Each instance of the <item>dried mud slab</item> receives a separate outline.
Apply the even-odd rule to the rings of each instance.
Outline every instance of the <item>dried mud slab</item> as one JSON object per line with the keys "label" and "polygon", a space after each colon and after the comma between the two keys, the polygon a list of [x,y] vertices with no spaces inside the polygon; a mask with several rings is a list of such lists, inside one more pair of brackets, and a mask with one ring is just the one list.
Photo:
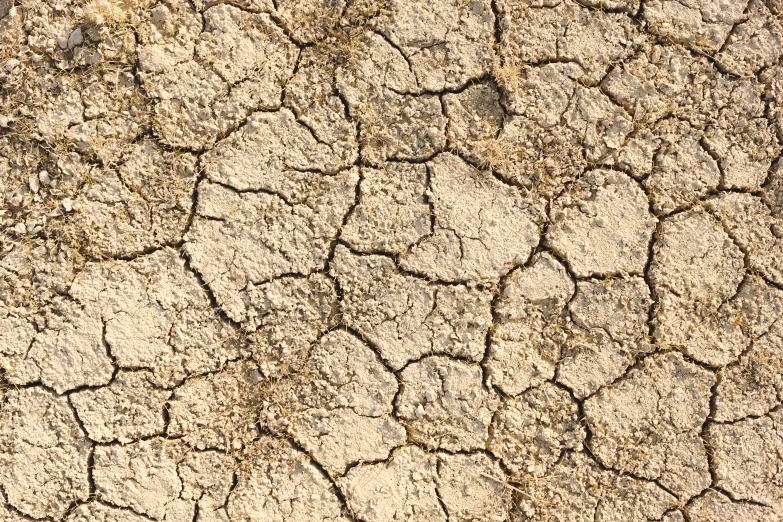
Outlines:
{"label": "dried mud slab", "polygon": [[673,41],[698,49],[716,51],[720,49],[728,36],[734,25],[741,21],[748,2],[744,0],[733,2],[723,2],[719,0],[700,0],[693,2],[680,2],[676,0],[653,0],[645,4],[642,14],[649,31],[659,36],[661,40]]}
{"label": "dried mud slab", "polygon": [[783,517],[783,63],[783,0],[57,0],[0,0],[0,520],[58,522],[550,522],[774,522]]}
{"label": "dried mud slab", "polygon": [[539,387],[531,389],[515,398],[505,401],[495,415],[488,447],[516,477],[543,476],[558,462],[566,450],[581,450],[585,432],[579,421],[578,406],[566,391],[551,384],[545,383]]}
{"label": "dried mud slab", "polygon": [[431,174],[431,201],[434,223],[431,234],[416,244],[400,258],[400,267],[436,279],[454,282],[495,282],[513,266],[524,263],[538,242],[538,210],[530,201],[523,198],[517,190],[474,168],[453,154],[442,154],[427,164]]}
{"label": "dried mud slab", "polygon": [[487,521],[504,519],[511,500],[508,491],[503,485],[503,474],[499,466],[483,453],[469,454],[428,453],[415,446],[406,446],[396,450],[387,462],[357,466],[349,471],[339,484],[348,505],[360,520],[398,521],[414,516],[421,520],[443,521],[474,520]]}
{"label": "dried mud slab", "polygon": [[90,494],[88,471],[91,447],[76,418],[67,397],[57,395],[41,387],[31,387],[5,392],[1,413],[3,420],[0,430],[0,482],[9,502],[22,514],[36,518],[52,517],[62,519],[72,503],[87,500]]}
{"label": "dried mud slab", "polygon": [[268,392],[262,419],[263,424],[276,432],[287,433],[321,465],[332,476],[343,475],[348,467],[364,461],[375,461],[385,459],[393,448],[406,442],[406,432],[402,425],[391,415],[393,407],[392,402],[398,391],[398,384],[394,374],[384,367],[378,357],[364,342],[352,335],[338,330],[327,334],[314,346],[299,373],[271,388]]}
{"label": "dried mud slab", "polygon": [[697,522],[720,521],[734,522],[742,520],[752,522],[760,522],[768,520],[778,520],[779,517],[771,507],[734,501],[725,495],[715,491],[708,491],[704,496],[694,500],[686,509],[689,519]]}
{"label": "dried mud slab", "polygon": [[660,228],[660,240],[654,244],[649,276],[658,299],[653,321],[653,332],[658,342],[666,346],[676,347],[701,362],[712,365],[723,365],[733,361],[747,347],[749,340],[742,331],[738,320],[730,320],[736,311],[731,299],[737,292],[745,274],[743,253],[715,219],[700,208],[676,215],[663,221]]}
{"label": "dried mud slab", "polygon": [[783,500],[783,488],[779,481],[778,461],[783,443],[781,411],[777,410],[758,418],[750,418],[730,424],[713,423],[708,426],[705,439],[714,453],[716,484],[735,499],[752,501],[779,511]]}
{"label": "dried mud slab", "polygon": [[622,520],[645,522],[652,520],[660,520],[665,512],[676,505],[678,499],[654,483],[603,469],[582,452],[569,452],[543,477],[531,481],[527,487],[516,494],[515,520],[572,520],[580,522]]}
{"label": "dried mud slab", "polygon": [[353,254],[345,247],[337,246],[331,272],[339,284],[342,292],[341,312],[345,323],[354,328],[377,349],[381,357],[395,370],[401,369],[409,362],[430,354],[446,354],[480,362],[484,355],[486,335],[491,323],[491,296],[488,292],[462,285],[447,285],[437,284],[400,272],[390,258],[377,255],[364,256]]}
{"label": "dried mud slab", "polygon": [[710,390],[716,380],[712,373],[685,360],[676,351],[649,356],[619,381],[601,390],[584,403],[585,418],[592,434],[589,446],[598,459],[606,466],[657,482],[682,499],[686,500],[707,488],[711,482],[706,451],[699,432],[709,413]]}
{"label": "dried mud slab", "polygon": [[396,401],[395,410],[401,421],[409,428],[411,438],[432,450],[441,448],[450,451],[465,451],[483,449],[489,436],[489,428],[497,400],[493,393],[483,386],[481,368],[477,365],[455,360],[442,356],[432,356],[410,364],[401,373],[401,391]]}
{"label": "dried mud slab", "polygon": [[[290,200],[272,192],[239,192],[221,184],[207,183],[200,184],[198,204],[193,224],[186,236],[186,249],[196,270],[201,274],[223,310],[234,320],[241,320],[246,311],[241,293],[249,284],[258,285],[284,275],[295,274],[308,275],[322,268],[327,260],[331,243],[337,236],[344,217],[354,200],[354,188],[359,179],[354,169],[334,176],[317,176],[314,183],[303,193],[295,193]],[[258,220],[259,214],[267,218]]]}
{"label": "dried mud slab", "polygon": [[551,213],[552,224],[547,231],[545,243],[565,259],[573,273],[578,277],[603,276],[622,273],[640,275],[646,263],[648,245],[657,220],[648,213],[648,203],[645,193],[632,179],[623,174],[599,170],[592,171],[573,184],[570,189],[555,201]]}
{"label": "dried mud slab", "polygon": [[335,488],[304,453],[292,447],[289,443],[269,437],[263,437],[249,450],[248,459],[249,465],[238,473],[237,481],[231,492],[226,508],[226,514],[230,520],[250,521],[255,520],[319,520],[331,522],[343,522],[351,519],[346,515]]}

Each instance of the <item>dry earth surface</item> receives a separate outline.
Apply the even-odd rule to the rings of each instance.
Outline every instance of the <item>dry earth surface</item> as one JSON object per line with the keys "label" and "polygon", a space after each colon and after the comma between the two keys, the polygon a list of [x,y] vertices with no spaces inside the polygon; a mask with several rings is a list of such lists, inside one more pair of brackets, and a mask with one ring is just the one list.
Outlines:
{"label": "dry earth surface", "polygon": [[783,515],[783,0],[0,0],[0,521],[93,522],[458,522],[768,522]]}

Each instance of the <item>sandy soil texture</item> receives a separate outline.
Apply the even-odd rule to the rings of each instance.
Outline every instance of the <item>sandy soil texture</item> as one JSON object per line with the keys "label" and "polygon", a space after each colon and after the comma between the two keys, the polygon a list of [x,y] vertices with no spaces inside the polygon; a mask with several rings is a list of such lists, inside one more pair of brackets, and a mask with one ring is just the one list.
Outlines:
{"label": "sandy soil texture", "polygon": [[0,0],[0,522],[781,522],[783,509],[783,0]]}

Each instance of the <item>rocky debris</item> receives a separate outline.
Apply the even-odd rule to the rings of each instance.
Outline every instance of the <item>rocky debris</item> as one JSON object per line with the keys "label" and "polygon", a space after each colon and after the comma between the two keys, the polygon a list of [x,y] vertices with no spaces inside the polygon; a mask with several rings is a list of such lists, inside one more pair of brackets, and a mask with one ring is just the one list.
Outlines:
{"label": "rocky debris", "polygon": [[528,200],[524,199],[517,190],[502,183],[488,173],[479,171],[456,156],[446,153],[429,162],[431,193],[430,199],[434,215],[434,226],[431,234],[419,242],[398,260],[402,268],[436,279],[454,282],[495,282],[512,267],[523,264],[539,241],[539,209]]}
{"label": "rocky debris", "polygon": [[350,520],[346,515],[334,487],[305,454],[284,441],[265,436],[258,440],[247,452],[245,467],[241,467],[237,475],[236,486],[232,489],[226,508],[227,519],[245,522],[256,520],[282,521],[287,520],[317,520],[327,522],[346,522]]}
{"label": "rocky debris", "polygon": [[90,439],[97,442],[106,443],[115,441],[126,443],[143,438],[162,434],[165,426],[164,409],[172,391],[157,388],[153,383],[154,378],[150,371],[131,371],[121,370],[114,377],[111,383],[103,387],[76,391],[70,395],[70,400]]}
{"label": "rocky debris", "polygon": [[559,460],[566,450],[581,450],[585,434],[584,428],[580,425],[578,406],[565,390],[549,383],[545,383],[540,387],[531,389],[516,397],[506,400],[495,414],[490,432],[488,447],[503,463],[505,468],[512,472],[512,477],[544,476]]}
{"label": "rocky debris", "polygon": [[185,250],[189,255],[193,267],[201,274],[221,307],[230,318],[241,320],[246,311],[241,292],[250,284],[258,285],[283,275],[296,274],[307,275],[323,268],[328,257],[331,243],[336,237],[345,215],[354,201],[354,189],[359,178],[355,169],[332,176],[318,177],[315,183],[294,199],[289,200],[275,193],[260,192],[238,192],[219,184],[203,183],[198,187],[198,204],[193,224],[186,236]]}
{"label": "rocky debris", "polygon": [[713,490],[709,490],[701,497],[694,499],[686,508],[689,520],[696,522],[738,522],[742,521],[753,522],[762,522],[770,520],[775,520],[779,517],[769,506],[733,501],[725,495]]}
{"label": "rocky debris", "polygon": [[721,49],[734,25],[742,21],[748,0],[726,2],[719,0],[699,0],[687,3],[676,0],[652,0],[645,3],[642,13],[642,17],[648,31],[658,36],[661,41],[679,43],[697,50],[710,51],[717,51]]}
{"label": "rocky debris", "polygon": [[176,389],[170,399],[168,407],[169,422],[167,435],[174,437],[181,437],[189,444],[201,449],[234,450],[251,441],[257,436],[257,412],[264,383],[255,365],[246,361],[230,362],[219,372],[187,380],[183,385]]}
{"label": "rocky debris", "polygon": [[488,292],[461,285],[446,285],[430,283],[423,279],[399,272],[391,258],[375,255],[359,256],[338,245],[331,266],[331,272],[339,284],[342,292],[341,314],[345,323],[354,328],[376,348],[383,359],[395,370],[403,368],[408,362],[430,354],[446,354],[479,362],[484,356],[486,334],[492,321],[490,308],[491,297]]}
{"label": "rocky debris", "polygon": [[658,231],[658,239],[653,246],[649,276],[657,301],[652,324],[654,338],[662,347],[675,347],[701,362],[716,366],[730,363],[747,347],[748,341],[735,317],[735,307],[731,301],[739,288],[745,273],[742,252],[711,215],[699,208],[663,220]]}
{"label": "rocky debris", "polygon": [[399,388],[395,376],[383,366],[377,355],[362,341],[350,334],[338,330],[327,334],[314,346],[300,372],[288,380],[284,380],[269,390],[261,423],[276,432],[286,432],[321,465],[332,477],[344,474],[348,466],[359,462],[385,459],[393,448],[406,442],[405,429],[392,416],[392,402]]}
{"label": "rocky debris", "polygon": [[736,500],[749,500],[770,507],[779,512],[783,503],[783,488],[780,484],[779,475],[779,461],[783,446],[783,413],[778,409],[760,418],[750,418],[728,424],[712,423],[707,426],[705,437],[706,443],[713,453],[713,458],[716,485]]}
{"label": "rocky debris", "polygon": [[400,419],[409,428],[411,438],[431,449],[443,449],[454,452],[484,449],[488,437],[492,414],[497,408],[497,397],[483,386],[481,368],[477,365],[455,360],[442,356],[431,356],[409,364],[401,373],[401,390],[396,402],[396,412]]}
{"label": "rocky debris", "polygon": [[716,377],[710,372],[686,360],[677,351],[650,355],[618,381],[602,389],[584,402],[584,413],[591,435],[588,445],[591,451],[602,464],[617,470],[655,481],[684,501],[700,493],[711,484],[706,450],[700,437],[700,431],[710,412],[710,392]]}
{"label": "rocky debris", "polygon": [[663,514],[677,504],[677,499],[654,483],[603,469],[582,452],[567,452],[545,476],[528,482],[524,489],[517,492],[515,499],[514,520],[572,520],[578,522],[588,522],[597,521],[606,522],[618,520],[645,522],[662,519]]}
{"label": "rocky debris", "polygon": [[578,277],[603,276],[624,273],[638,275],[643,272],[647,259],[647,250],[657,220],[649,214],[647,197],[639,185],[626,175],[604,170],[590,172],[569,187],[566,192],[555,200],[550,214],[551,224],[547,231],[545,243],[565,259],[573,273]]}
{"label": "rocky debris", "polygon": [[488,382],[497,387],[505,394],[515,396],[531,387],[539,385],[555,376],[556,365],[560,357],[562,333],[568,320],[566,306],[574,294],[574,284],[563,265],[550,255],[544,253],[535,255],[529,265],[515,270],[504,280],[499,299],[494,308],[497,319],[497,323],[491,336],[491,343],[486,364]]}
{"label": "rocky debris", "polygon": [[488,521],[505,519],[510,499],[500,467],[483,453],[467,454],[428,453],[415,446],[406,446],[396,450],[387,462],[360,465],[352,469],[338,482],[348,505],[360,520],[386,522],[405,520],[414,515],[417,519],[447,522],[465,520]]}
{"label": "rocky debris", "polygon": [[431,233],[431,210],[429,204],[429,178],[426,165],[390,162],[382,169],[362,169],[358,204],[349,217],[339,236],[352,248],[363,253],[377,253],[400,254],[405,252]]}
{"label": "rocky debris", "polygon": [[239,341],[233,328],[218,316],[195,275],[187,269],[179,253],[172,249],[163,249],[135,260],[90,264],[75,280],[70,290],[72,296],[95,314],[99,333],[103,322],[105,346],[99,345],[103,357],[107,360],[109,377],[112,363],[121,368],[134,369],[151,369],[156,385],[169,387],[182,381],[186,376],[217,370],[228,360],[237,359]]}
{"label": "rocky debris", "polygon": [[49,517],[60,519],[65,515],[74,502],[86,501],[90,493],[88,464],[91,448],[66,397],[57,395],[39,386],[6,390],[0,414],[0,483],[9,504],[22,514],[39,519]]}

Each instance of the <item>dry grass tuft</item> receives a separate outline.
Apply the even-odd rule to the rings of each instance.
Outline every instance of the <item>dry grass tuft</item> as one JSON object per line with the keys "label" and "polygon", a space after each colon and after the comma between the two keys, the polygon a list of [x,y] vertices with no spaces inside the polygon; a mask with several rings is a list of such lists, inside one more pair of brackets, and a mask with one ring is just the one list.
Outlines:
{"label": "dry grass tuft", "polygon": [[90,0],[83,9],[84,17],[87,21],[99,25],[110,25],[122,23],[128,20],[132,6],[130,0]]}

